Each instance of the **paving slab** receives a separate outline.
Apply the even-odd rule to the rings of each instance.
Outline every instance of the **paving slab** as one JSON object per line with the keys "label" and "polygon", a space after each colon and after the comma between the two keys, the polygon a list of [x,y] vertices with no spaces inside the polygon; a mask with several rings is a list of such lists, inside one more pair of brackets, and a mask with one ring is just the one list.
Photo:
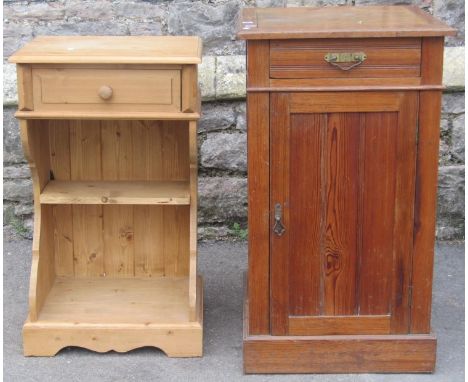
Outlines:
{"label": "paving slab", "polygon": [[365,381],[380,382],[436,382],[464,382],[464,244],[437,244],[436,257],[434,291],[433,328],[438,337],[437,369],[434,374],[412,374],[306,375],[242,375],[242,318],[243,274],[247,266],[247,246],[245,242],[204,242],[199,244],[199,270],[205,278],[204,358],[186,359],[167,358],[160,350],[148,347],[125,353],[110,352],[102,354],[78,348],[64,348],[56,357],[47,358],[22,356],[21,326],[27,315],[27,302],[31,241],[17,238],[9,232],[4,239],[4,380],[9,382],[50,381],[56,382],[67,381],[105,382],[128,381],[205,381],[280,381],[361,382]]}

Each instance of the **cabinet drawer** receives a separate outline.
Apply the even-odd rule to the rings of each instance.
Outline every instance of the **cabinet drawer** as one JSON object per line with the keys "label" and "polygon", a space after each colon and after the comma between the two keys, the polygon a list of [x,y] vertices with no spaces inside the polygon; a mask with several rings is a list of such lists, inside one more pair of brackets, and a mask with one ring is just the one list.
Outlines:
{"label": "cabinet drawer", "polygon": [[[318,39],[296,40],[272,40],[270,47],[270,78],[353,78],[416,77],[420,77],[421,43],[421,38],[391,38],[367,39]],[[325,56],[330,53],[364,53],[366,58],[362,63],[349,70],[343,70],[331,64],[325,60]],[[339,64],[345,67],[352,64],[343,63]]]}
{"label": "cabinet drawer", "polygon": [[179,69],[119,69],[108,68],[104,69],[96,68],[33,68],[33,98],[35,111],[81,111],[85,112],[94,111],[127,111],[142,112],[146,111],[177,112],[181,110],[181,75]]}

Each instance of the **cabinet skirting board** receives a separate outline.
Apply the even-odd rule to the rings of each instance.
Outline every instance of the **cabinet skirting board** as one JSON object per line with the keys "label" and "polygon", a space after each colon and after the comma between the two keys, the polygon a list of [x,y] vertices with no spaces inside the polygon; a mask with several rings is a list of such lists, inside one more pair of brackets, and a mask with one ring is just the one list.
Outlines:
{"label": "cabinet skirting board", "polygon": [[203,353],[203,278],[198,275],[197,290],[197,312],[195,321],[177,322],[138,322],[137,318],[131,322],[109,322],[103,323],[91,322],[53,321],[42,319],[32,322],[28,319],[23,327],[24,356],[54,356],[62,349],[70,346],[79,347],[102,353],[110,351],[125,352],[141,347],[150,346],[160,349],[169,357],[201,357]]}
{"label": "cabinet skirting board", "polygon": [[310,373],[430,373],[434,371],[436,358],[436,336],[431,334],[413,335],[350,335],[316,336],[292,336],[248,335],[247,313],[248,301],[246,301],[244,313],[244,327],[243,348],[244,370],[246,374]]}

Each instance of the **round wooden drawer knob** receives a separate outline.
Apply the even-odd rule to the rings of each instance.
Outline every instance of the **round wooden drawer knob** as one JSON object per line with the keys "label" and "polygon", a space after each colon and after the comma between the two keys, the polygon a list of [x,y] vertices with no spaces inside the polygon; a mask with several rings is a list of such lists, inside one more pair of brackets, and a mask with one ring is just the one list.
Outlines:
{"label": "round wooden drawer knob", "polygon": [[104,85],[100,87],[98,93],[99,97],[104,100],[108,100],[112,98],[113,93],[113,89],[111,87],[107,85]]}

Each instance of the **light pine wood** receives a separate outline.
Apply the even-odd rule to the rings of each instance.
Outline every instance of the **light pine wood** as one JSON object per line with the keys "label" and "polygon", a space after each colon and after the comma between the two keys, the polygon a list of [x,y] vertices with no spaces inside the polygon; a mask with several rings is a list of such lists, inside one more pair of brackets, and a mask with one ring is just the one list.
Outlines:
{"label": "light pine wood", "polygon": [[88,112],[80,111],[66,111],[58,112],[52,110],[48,111],[17,111],[14,116],[19,119],[48,119],[68,120],[72,119],[87,120],[170,120],[197,120],[201,117],[199,113],[186,113],[164,112],[127,112],[114,111],[116,112],[106,111],[103,112],[99,111]]}
{"label": "light pine wood", "polygon": [[[171,357],[200,357],[203,353],[203,285],[202,278],[198,276],[197,317],[194,322],[187,322],[188,308],[184,301],[184,294],[187,285],[185,279],[162,279],[154,280],[124,279],[103,281],[58,279],[46,306],[45,313],[50,319],[33,322],[28,319],[23,328],[24,346],[24,356],[53,356],[67,346],[83,347],[98,352],[106,352],[110,351],[125,352],[144,346],[155,346]],[[57,316],[66,309],[73,309],[78,319],[65,321]],[[120,307],[119,311],[112,315],[108,314],[104,323],[102,317],[101,301],[113,311]],[[160,292],[161,300],[154,300],[154,289]],[[72,295],[77,297],[77,301],[67,303]],[[71,289],[74,294],[68,294],[64,287]],[[166,316],[160,313],[167,312]]]}
{"label": "light pine wood", "polygon": [[32,69],[30,65],[17,65],[17,72],[18,110],[26,111],[33,110],[34,108],[33,92],[32,91],[33,88],[32,83]]}
{"label": "light pine wood", "polygon": [[[435,366],[436,340],[430,327],[438,152],[444,36],[457,32],[417,7],[409,6],[317,7],[242,9],[237,37],[247,40],[247,98],[249,201],[249,263],[244,328],[244,365],[246,373],[432,372]],[[366,59],[360,65],[343,64],[338,68],[324,60],[327,53],[366,53]],[[280,235],[275,230],[277,205],[281,206],[281,222],[285,229]]]}
{"label": "light pine wood", "polygon": [[165,70],[103,69],[87,69],[59,68],[38,68],[32,70],[33,82],[34,112],[52,111],[75,112],[111,112],[124,110],[128,112],[178,112],[181,108],[181,75],[180,70]]}
{"label": "light pine wood", "polygon": [[15,63],[32,63],[55,64],[63,63],[70,64],[197,64],[201,63],[202,50],[201,39],[195,36],[42,36],[36,38],[10,57],[9,61]]}
{"label": "light pine wood", "polygon": [[197,131],[197,123],[193,121],[189,123],[189,152],[190,174],[190,199],[191,197],[190,209],[189,236],[190,234],[189,245],[189,251],[190,255],[189,264],[189,295],[190,317],[192,321],[196,320],[197,292],[197,282],[196,278],[197,270],[197,229],[198,183],[198,154]]}
{"label": "light pine wood", "polygon": [[40,196],[40,203],[45,204],[140,204],[146,205],[157,204],[175,205],[180,204],[190,204],[190,199],[189,184],[184,181],[103,181],[96,182],[70,181],[50,181]]}
{"label": "light pine wood", "polygon": [[[200,61],[201,47],[199,38],[98,38],[38,38],[11,59],[15,62],[25,61],[18,66],[19,108],[21,135],[25,154],[30,164],[33,181],[35,214],[32,264],[29,297],[29,317],[23,328],[24,355],[51,356],[66,346],[79,346],[100,352],[112,350],[126,351],[143,346],[156,346],[172,357],[202,356],[203,312],[202,280],[197,274],[197,126],[200,108],[196,62]],[[159,57],[152,56],[159,48],[165,52]],[[104,48],[102,52],[92,51],[98,47]]]}
{"label": "light pine wood", "polygon": [[456,30],[439,21],[415,6],[341,6],[314,8],[307,7],[289,8],[251,8],[243,9],[240,19],[237,36],[241,39],[253,40],[260,39],[285,39],[322,38],[411,37],[434,36],[452,36],[456,34]]}

